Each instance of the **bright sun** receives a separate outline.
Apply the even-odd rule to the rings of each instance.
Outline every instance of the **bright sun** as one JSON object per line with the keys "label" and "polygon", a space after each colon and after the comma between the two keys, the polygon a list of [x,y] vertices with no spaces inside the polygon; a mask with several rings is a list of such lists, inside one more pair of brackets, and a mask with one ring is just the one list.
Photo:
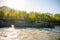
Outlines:
{"label": "bright sun", "polygon": [[56,0],[55,1],[53,0],[0,0],[0,6],[4,6],[4,5],[15,9],[18,10],[23,10],[28,12],[32,11],[43,12],[58,13],[60,13],[60,4],[59,6],[60,2],[60,1]]}
{"label": "bright sun", "polygon": [[36,9],[34,7],[36,6],[33,6],[30,0],[4,0],[3,4],[4,2],[4,6],[5,5],[9,7],[13,8],[17,10],[21,10],[26,11],[28,12],[33,11]]}
{"label": "bright sun", "polygon": [[25,11],[26,7],[26,2],[23,0],[7,0],[6,3],[6,5],[12,8],[14,8],[18,10],[23,10],[24,9]]}

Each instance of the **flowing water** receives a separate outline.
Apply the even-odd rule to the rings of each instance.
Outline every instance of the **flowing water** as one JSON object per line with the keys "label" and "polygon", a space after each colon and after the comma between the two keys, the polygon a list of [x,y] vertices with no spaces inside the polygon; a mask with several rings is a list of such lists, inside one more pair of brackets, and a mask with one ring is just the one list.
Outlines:
{"label": "flowing water", "polygon": [[60,37],[60,27],[58,26],[57,28],[55,25],[55,28],[25,28],[15,29],[13,25],[12,27],[8,28],[0,28],[0,40],[58,40]]}

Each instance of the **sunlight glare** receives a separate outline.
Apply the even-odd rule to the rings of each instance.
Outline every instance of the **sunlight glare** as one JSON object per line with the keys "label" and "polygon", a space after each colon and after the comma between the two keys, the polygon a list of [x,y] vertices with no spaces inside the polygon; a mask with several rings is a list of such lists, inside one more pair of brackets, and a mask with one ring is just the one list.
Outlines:
{"label": "sunlight glare", "polygon": [[20,9],[21,10],[25,8],[25,4],[26,5],[24,0],[7,0],[6,3],[6,5],[12,8],[19,10]]}

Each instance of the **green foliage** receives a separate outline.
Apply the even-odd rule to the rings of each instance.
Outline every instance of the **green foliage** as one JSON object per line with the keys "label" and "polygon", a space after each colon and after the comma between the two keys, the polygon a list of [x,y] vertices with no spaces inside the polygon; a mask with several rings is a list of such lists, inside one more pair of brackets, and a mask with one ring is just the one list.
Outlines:
{"label": "green foliage", "polygon": [[[55,14],[54,16],[47,12],[47,13],[34,12],[32,11],[28,13],[25,11],[20,11],[9,8],[0,8],[0,18],[3,18],[9,20],[16,20],[27,19],[31,21],[53,21],[51,20],[55,21],[53,20],[58,21],[60,21],[60,14]],[[8,9],[10,10],[7,10]]]}
{"label": "green foliage", "polygon": [[0,19],[3,19],[4,15],[4,14],[1,10],[0,12]]}
{"label": "green foliage", "polygon": [[28,18],[31,20],[35,20],[35,12],[31,12],[28,14]]}
{"label": "green foliage", "polygon": [[54,18],[56,21],[60,21],[60,14],[56,14],[55,13]]}

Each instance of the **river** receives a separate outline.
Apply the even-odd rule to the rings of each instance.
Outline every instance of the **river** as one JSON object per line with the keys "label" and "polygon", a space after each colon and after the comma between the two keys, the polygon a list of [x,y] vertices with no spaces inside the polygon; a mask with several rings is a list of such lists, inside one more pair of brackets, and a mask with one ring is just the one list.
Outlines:
{"label": "river", "polygon": [[8,28],[0,28],[0,40],[58,40],[60,37],[60,27],[59,26],[55,26],[55,28],[21,28],[17,29],[13,27],[12,29],[12,27]]}

